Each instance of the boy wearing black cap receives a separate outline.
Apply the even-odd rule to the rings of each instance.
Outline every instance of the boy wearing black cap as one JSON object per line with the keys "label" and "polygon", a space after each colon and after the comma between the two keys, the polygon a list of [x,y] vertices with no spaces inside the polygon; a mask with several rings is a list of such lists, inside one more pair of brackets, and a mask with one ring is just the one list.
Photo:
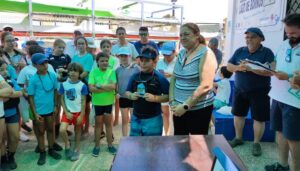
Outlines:
{"label": "boy wearing black cap", "polygon": [[127,89],[125,94],[127,98],[133,101],[133,114],[131,118],[131,125],[130,136],[147,136],[162,135],[162,129],[163,123],[162,119],[161,102],[167,102],[169,97],[169,83],[166,78],[154,69],[156,63],[156,59],[158,55],[157,51],[153,48],[149,46],[145,46],[142,50],[141,55],[137,57],[140,58],[140,62],[141,72],[136,73],[132,75],[129,81]]}
{"label": "boy wearing black cap", "polygon": [[46,156],[45,147],[44,136],[46,130],[47,132],[48,146],[49,146],[48,150],[48,154],[56,160],[61,159],[61,155],[53,149],[54,139],[54,129],[53,125],[54,121],[54,114],[56,114],[57,108],[57,79],[55,74],[51,72],[48,72],[48,58],[44,54],[40,53],[35,53],[31,58],[33,66],[37,69],[37,72],[30,78],[28,86],[27,91],[29,98],[29,102],[31,110],[36,119],[35,119],[33,124],[35,124],[37,128],[37,137],[40,154],[37,164],[41,165],[45,164],[46,160]]}

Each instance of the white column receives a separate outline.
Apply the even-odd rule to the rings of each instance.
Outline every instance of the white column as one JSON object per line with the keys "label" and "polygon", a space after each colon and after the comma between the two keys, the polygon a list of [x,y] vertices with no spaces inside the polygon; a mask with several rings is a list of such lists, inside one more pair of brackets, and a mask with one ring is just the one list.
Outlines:
{"label": "white column", "polygon": [[95,38],[95,0],[92,0],[92,37]]}
{"label": "white column", "polygon": [[33,31],[32,16],[32,0],[30,0],[28,1],[29,5],[29,14],[28,12],[29,18],[29,27],[30,37],[31,37],[35,36],[33,35]]}

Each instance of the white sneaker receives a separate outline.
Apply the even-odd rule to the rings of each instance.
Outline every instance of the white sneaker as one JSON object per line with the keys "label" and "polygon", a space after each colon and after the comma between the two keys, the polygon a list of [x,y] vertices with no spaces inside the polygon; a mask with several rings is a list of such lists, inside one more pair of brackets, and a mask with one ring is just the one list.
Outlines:
{"label": "white sneaker", "polygon": [[29,140],[28,136],[27,136],[22,132],[20,132],[20,141],[24,142],[28,142]]}

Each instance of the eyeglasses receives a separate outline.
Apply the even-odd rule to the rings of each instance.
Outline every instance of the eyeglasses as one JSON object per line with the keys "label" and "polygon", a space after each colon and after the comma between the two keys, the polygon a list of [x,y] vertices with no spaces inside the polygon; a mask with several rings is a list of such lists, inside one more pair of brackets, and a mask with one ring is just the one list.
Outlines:
{"label": "eyeglasses", "polygon": [[140,36],[148,36],[148,33],[139,33]]}
{"label": "eyeglasses", "polygon": [[290,63],[292,59],[292,49],[287,49],[286,51],[286,55],[285,60],[286,62]]}

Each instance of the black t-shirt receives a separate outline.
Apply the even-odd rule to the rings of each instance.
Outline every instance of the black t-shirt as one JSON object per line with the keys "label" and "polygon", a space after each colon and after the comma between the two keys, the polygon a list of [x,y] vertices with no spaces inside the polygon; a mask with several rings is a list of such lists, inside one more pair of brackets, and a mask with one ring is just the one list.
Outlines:
{"label": "black t-shirt", "polygon": [[[127,91],[133,92],[137,92],[137,90],[138,84],[143,83],[145,86],[145,91],[146,93],[150,93],[154,95],[160,95],[165,94],[165,95],[169,93],[169,83],[160,73],[155,70],[151,73],[147,73],[139,72],[131,76],[131,77],[128,84]],[[151,102],[146,101],[144,98],[141,97],[137,100],[133,101],[133,114],[139,118],[141,119],[145,119],[153,117],[159,115],[161,115],[161,103]]]}
{"label": "black t-shirt", "polygon": [[[48,58],[48,63],[51,64],[55,71],[58,72],[56,71],[60,68],[67,69],[68,65],[71,61],[71,59],[69,55],[65,54],[61,54],[60,56],[56,56],[52,54],[50,54]],[[61,79],[65,80],[68,75],[67,76],[67,72],[64,72],[63,74],[63,78]]]}

